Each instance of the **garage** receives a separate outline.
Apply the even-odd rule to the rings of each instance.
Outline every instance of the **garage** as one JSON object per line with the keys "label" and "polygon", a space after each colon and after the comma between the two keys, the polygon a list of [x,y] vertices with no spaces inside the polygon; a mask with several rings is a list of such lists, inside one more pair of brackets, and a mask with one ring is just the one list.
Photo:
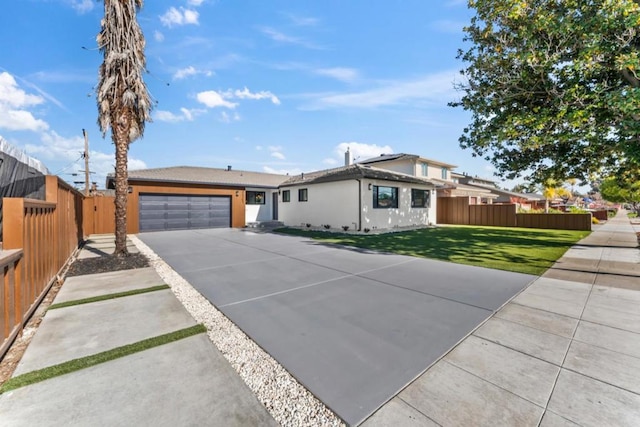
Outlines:
{"label": "garage", "polygon": [[213,228],[226,228],[231,226],[231,198],[227,196],[183,195],[151,194],[139,194],[139,232],[153,231]]}

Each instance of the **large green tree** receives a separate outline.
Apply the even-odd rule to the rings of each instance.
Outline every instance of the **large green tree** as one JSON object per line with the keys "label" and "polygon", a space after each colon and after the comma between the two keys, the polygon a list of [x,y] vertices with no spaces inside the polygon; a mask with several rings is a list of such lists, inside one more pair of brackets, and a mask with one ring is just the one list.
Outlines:
{"label": "large green tree", "polygon": [[633,167],[640,162],[640,54],[640,0],[469,0],[469,6],[476,13],[465,30],[465,41],[470,47],[460,51],[458,56],[465,64],[462,81],[457,85],[462,92],[462,98],[449,104],[471,112],[471,122],[459,140],[462,147],[472,149],[475,156],[481,156],[492,162],[501,176],[512,179],[521,175],[540,183],[549,178],[559,179],[576,178],[584,180],[593,172]]}
{"label": "large green tree", "polygon": [[136,11],[143,6],[143,0],[104,0],[104,17],[101,23],[101,30],[97,37],[98,45],[104,56],[104,60],[99,69],[99,80],[97,88],[98,123],[104,136],[110,128],[115,150],[115,256],[127,256],[126,236],[127,224],[126,218],[128,185],[128,151],[130,143],[143,135],[146,122],[151,120],[150,115],[152,107],[150,96],[142,76],[146,68],[146,61],[144,53],[145,39],[136,18]]}
{"label": "large green tree", "polygon": [[635,211],[640,213],[640,181],[628,175],[621,175],[623,176],[610,177],[603,179],[599,187],[600,193],[603,199],[615,203],[628,203],[632,205]]}

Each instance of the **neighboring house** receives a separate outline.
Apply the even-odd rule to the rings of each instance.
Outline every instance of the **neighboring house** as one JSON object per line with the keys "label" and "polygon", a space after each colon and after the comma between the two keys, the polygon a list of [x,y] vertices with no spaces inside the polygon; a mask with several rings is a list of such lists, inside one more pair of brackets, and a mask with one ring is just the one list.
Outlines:
{"label": "neighboring house", "polygon": [[[278,185],[287,180],[289,176],[237,170],[197,167],[179,166],[173,167],[128,171],[129,193],[127,211],[127,227],[129,234],[144,231],[201,228],[230,227],[244,227],[247,223],[278,219]],[[111,173],[107,178],[107,189],[114,188],[114,177]]]}
{"label": "neighboring house", "polygon": [[357,231],[368,229],[385,229],[433,224],[436,220],[435,185],[431,180],[398,171],[387,170],[361,164],[352,164],[334,169],[302,174],[291,177],[280,185],[279,217],[286,225],[297,226],[309,224],[315,227],[328,225],[335,230],[345,226]]}
{"label": "neighboring house", "polygon": [[452,171],[457,167],[451,164],[410,154],[399,153],[397,154],[383,154],[377,157],[360,161],[359,164],[374,166],[380,168],[428,179],[437,184],[437,197],[468,197],[470,204],[492,203],[496,196],[484,189],[463,184],[456,181],[456,176],[461,176]]}
{"label": "neighboring house", "polygon": [[544,208],[545,204],[545,200],[543,196],[538,194],[531,194],[519,193],[501,189],[497,185],[494,181],[484,178],[464,174],[456,176],[456,178],[459,182],[468,186],[476,187],[490,192],[496,196],[493,203],[508,204],[516,204],[521,208],[525,210],[537,209]]}

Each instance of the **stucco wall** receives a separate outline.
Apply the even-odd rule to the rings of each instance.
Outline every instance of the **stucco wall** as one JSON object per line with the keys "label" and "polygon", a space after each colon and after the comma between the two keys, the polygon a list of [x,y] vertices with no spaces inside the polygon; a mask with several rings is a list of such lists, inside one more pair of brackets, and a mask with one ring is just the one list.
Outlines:
{"label": "stucco wall", "polygon": [[[416,175],[415,165],[413,160],[402,159],[398,160],[383,161],[376,163],[371,164],[370,166],[378,168],[411,175]],[[417,176],[420,176],[419,172]]]}
{"label": "stucco wall", "polygon": [[[352,180],[309,185],[301,185],[282,188],[279,197],[279,218],[285,225],[296,226],[308,223],[315,227],[327,224],[336,229],[346,225],[353,229],[357,227],[358,217],[358,181]],[[307,188],[308,192],[308,201],[304,202],[298,201],[298,189]],[[282,193],[286,190],[290,190],[290,202],[282,202]]]}
{"label": "stucco wall", "polygon": [[273,219],[273,208],[272,195],[273,191],[262,188],[256,188],[246,187],[245,191],[265,192],[265,204],[259,205],[245,204],[245,222],[248,223],[259,221],[269,221]]}
{"label": "stucco wall", "polygon": [[[411,188],[430,190],[434,187],[428,185],[400,183],[376,180],[362,179],[361,201],[362,213],[358,214],[359,205],[358,200],[359,193],[358,189],[359,183],[355,180],[300,186],[286,187],[281,190],[290,190],[291,202],[282,202],[282,193],[279,197],[279,219],[289,226],[298,226],[309,223],[314,227],[318,227],[324,224],[329,224],[334,229],[339,229],[346,224],[353,230],[357,230],[359,220],[361,219],[361,228],[378,229],[436,224],[436,199],[435,194],[431,194],[431,204],[429,208],[411,208]],[[378,209],[373,209],[373,191],[369,188],[369,184],[383,186],[398,187],[399,198],[398,208]],[[308,188],[308,202],[298,202],[298,190],[302,188]]]}
{"label": "stucco wall", "polygon": [[[362,205],[363,212],[362,217],[362,228],[378,229],[434,224],[436,223],[436,195],[432,193],[430,197],[431,203],[429,208],[411,208],[411,188],[422,189],[431,191],[433,187],[426,185],[403,183],[390,183],[385,181],[367,180],[363,190]],[[389,208],[383,209],[377,208],[373,208],[373,191],[368,189],[369,182],[373,185],[398,187],[398,208]]]}

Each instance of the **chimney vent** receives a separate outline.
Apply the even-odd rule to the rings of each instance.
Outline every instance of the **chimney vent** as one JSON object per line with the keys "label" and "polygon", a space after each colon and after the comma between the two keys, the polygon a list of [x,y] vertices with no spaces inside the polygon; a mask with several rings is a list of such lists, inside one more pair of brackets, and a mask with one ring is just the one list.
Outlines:
{"label": "chimney vent", "polygon": [[350,166],[352,163],[352,159],[350,151],[350,148],[348,147],[345,153],[344,158],[344,165],[346,166]]}

